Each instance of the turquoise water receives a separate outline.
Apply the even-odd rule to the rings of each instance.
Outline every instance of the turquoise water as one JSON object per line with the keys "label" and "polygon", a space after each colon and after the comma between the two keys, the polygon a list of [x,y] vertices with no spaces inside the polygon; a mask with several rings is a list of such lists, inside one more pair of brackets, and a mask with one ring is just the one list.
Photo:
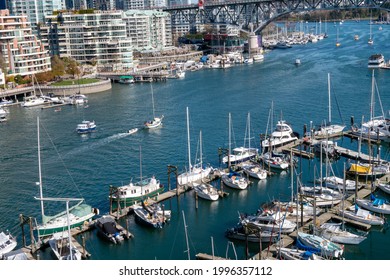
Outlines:
{"label": "turquoise water", "polygon": [[[190,108],[191,159],[196,157],[199,131],[202,130],[204,162],[219,167],[218,148],[228,145],[228,114],[231,112],[235,144],[242,146],[244,142],[247,114],[251,113],[251,134],[255,136],[251,144],[259,147],[259,135],[266,132],[270,105],[274,102],[275,120],[281,115],[302,135],[304,125],[318,124],[327,117],[328,92],[327,75],[331,75],[332,93],[337,96],[337,105],[333,98],[333,121],[338,124],[342,121],[337,110],[338,103],[343,121],[348,125],[352,115],[358,123],[363,115],[368,118],[371,89],[371,73],[367,68],[368,57],[377,52],[390,59],[388,36],[390,27],[385,25],[380,32],[377,25],[373,27],[374,46],[368,46],[369,28],[367,22],[344,22],[339,31],[340,48],[336,48],[336,28],[332,23],[327,26],[329,37],[317,43],[267,53],[263,62],[247,65],[239,65],[226,70],[210,69],[187,73],[185,79],[153,84],[156,115],[164,114],[164,126],[156,130],[143,130],[131,135],[124,133],[129,129],[140,126],[152,116],[151,84],[114,85],[111,91],[89,95],[89,108],[64,106],[60,112],[49,109],[10,107],[10,121],[0,124],[0,189],[2,194],[0,198],[0,230],[8,229],[21,240],[21,231],[18,224],[19,214],[36,217],[39,221],[40,213],[39,203],[33,197],[38,195],[38,171],[36,118],[40,116],[44,194],[53,197],[84,197],[89,204],[100,209],[101,214],[109,211],[109,186],[123,184],[140,177],[139,150],[142,146],[142,176],[155,175],[168,188],[167,165],[174,165],[183,171],[187,161],[186,107]],[[187,258],[182,210],[185,214],[192,260],[200,252],[211,253],[212,238],[216,256],[235,258],[231,246],[227,252],[228,240],[224,235],[226,229],[235,225],[238,220],[238,212],[254,213],[260,204],[275,198],[286,200],[290,198],[290,173],[283,173],[260,182],[255,181],[248,189],[241,191],[228,190],[229,196],[212,203],[201,200],[196,210],[193,191],[164,202],[166,208],[173,211],[172,221],[161,230],[152,230],[136,224],[133,216],[129,216],[128,225],[135,238],[118,245],[108,244],[93,231],[84,234],[87,247],[93,260],[125,259],[159,259],[174,260]],[[389,234],[383,229],[373,228],[365,241],[358,246],[346,246],[345,258],[350,259],[390,259],[389,244]],[[389,104],[390,71],[380,70],[375,73],[383,107],[387,112]],[[318,159],[301,161],[300,165],[304,182],[312,181],[314,172],[319,166]],[[97,132],[82,137],[75,132],[76,125],[84,119],[97,121]],[[239,260],[245,258],[245,243],[234,241]],[[357,142],[346,138],[337,140],[339,145],[356,149]],[[333,168],[340,176],[345,159],[340,159]],[[56,209],[65,205],[50,205],[47,209],[47,214]],[[257,253],[258,245],[250,245],[249,254]],[[388,157],[388,146],[381,149],[383,159]],[[40,257],[51,258],[47,248]],[[301,65],[297,67],[294,63],[296,58],[301,58]],[[356,33],[360,36],[359,42],[352,39]]]}

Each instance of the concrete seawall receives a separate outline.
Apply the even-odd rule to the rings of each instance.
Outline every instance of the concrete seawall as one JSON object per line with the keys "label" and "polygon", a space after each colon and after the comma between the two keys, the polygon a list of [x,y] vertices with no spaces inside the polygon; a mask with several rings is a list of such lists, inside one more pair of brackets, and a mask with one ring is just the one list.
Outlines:
{"label": "concrete seawall", "polygon": [[42,86],[40,87],[42,91],[43,94],[53,93],[55,95],[71,95],[79,92],[82,94],[88,94],[110,90],[112,87],[111,80],[107,79],[96,83],[81,85],[77,85],[77,84],[70,86]]}

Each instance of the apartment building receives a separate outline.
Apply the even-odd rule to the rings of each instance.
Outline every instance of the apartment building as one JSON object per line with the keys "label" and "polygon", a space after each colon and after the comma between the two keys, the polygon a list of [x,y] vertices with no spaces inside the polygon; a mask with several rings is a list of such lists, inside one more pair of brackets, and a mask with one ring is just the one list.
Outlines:
{"label": "apartment building", "polygon": [[172,46],[172,39],[170,15],[169,13],[153,10],[129,10],[123,13],[123,20],[126,24],[127,30],[127,36],[131,39],[134,49],[140,51],[154,49],[161,49]]}
{"label": "apartment building", "polygon": [[72,57],[81,64],[88,63],[96,63],[100,71],[106,71],[129,70],[133,68],[133,50],[131,42],[126,33],[126,24],[122,19],[122,11],[95,11],[87,10],[62,13],[48,17],[47,24],[39,26],[39,33],[43,43],[50,51],[51,55],[58,55],[61,57]]}
{"label": "apartment building", "polygon": [[51,70],[51,64],[49,54],[39,39],[33,34],[30,22],[28,20],[26,15],[10,15],[10,11],[6,9],[4,10],[0,10],[0,53],[3,57],[7,66],[7,75],[21,75],[23,76]]}
{"label": "apartment building", "polygon": [[45,18],[50,15],[52,15],[54,11],[66,9],[66,5],[65,0],[8,0],[8,6],[7,6],[10,11],[11,15],[21,15],[23,14],[27,16],[33,28],[34,28],[40,23],[45,22]]}

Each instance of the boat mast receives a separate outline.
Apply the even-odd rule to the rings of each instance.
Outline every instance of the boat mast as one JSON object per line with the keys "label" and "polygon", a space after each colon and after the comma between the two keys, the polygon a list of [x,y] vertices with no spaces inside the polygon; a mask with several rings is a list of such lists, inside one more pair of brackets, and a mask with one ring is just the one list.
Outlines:
{"label": "boat mast", "polygon": [[191,161],[190,144],[190,139],[189,122],[189,114],[188,107],[186,107],[187,123],[187,137],[188,153],[188,162],[189,170],[190,172],[192,168],[191,167]]}
{"label": "boat mast", "polygon": [[202,169],[203,167],[203,162],[202,157],[203,159],[202,146],[202,132],[200,129],[200,141],[199,139],[200,145],[200,165]]}
{"label": "boat mast", "polygon": [[370,111],[370,121],[372,121],[374,117],[375,97],[374,93],[375,91],[375,85],[374,70],[372,70],[372,81],[371,94]]}
{"label": "boat mast", "polygon": [[151,87],[152,101],[153,116],[153,121],[155,118],[155,109],[154,100],[153,87],[151,82]]}
{"label": "boat mast", "polygon": [[70,260],[73,260],[73,252],[71,244],[72,244],[71,237],[70,225],[69,212],[69,200],[66,200],[66,210],[67,216],[68,232],[68,236],[69,248],[70,256]]}
{"label": "boat mast", "polygon": [[230,157],[231,151],[231,114],[229,111],[229,124],[228,122],[229,130],[229,144],[228,153]]}
{"label": "boat mast", "polygon": [[44,224],[44,206],[43,199],[42,180],[42,176],[41,163],[40,144],[40,138],[39,121],[39,117],[37,117],[37,124],[38,150],[38,161],[39,179],[39,185],[40,195],[41,207],[42,221]]}
{"label": "boat mast", "polygon": [[331,123],[331,100],[330,85],[330,73],[328,73],[328,125],[332,124]]}
{"label": "boat mast", "polygon": [[185,217],[183,209],[182,212],[184,224],[185,233],[186,241],[187,250],[184,252],[187,252],[188,258],[189,261],[190,259],[190,251],[188,239],[187,227]]}
{"label": "boat mast", "polygon": [[248,148],[250,151],[250,142],[251,138],[250,131],[251,127],[250,129],[250,112],[248,112],[248,138],[249,136],[248,143]]}
{"label": "boat mast", "polygon": [[[139,150],[140,165],[140,182],[142,182],[142,163],[141,148],[141,144]],[[142,183],[141,184],[142,186]]]}

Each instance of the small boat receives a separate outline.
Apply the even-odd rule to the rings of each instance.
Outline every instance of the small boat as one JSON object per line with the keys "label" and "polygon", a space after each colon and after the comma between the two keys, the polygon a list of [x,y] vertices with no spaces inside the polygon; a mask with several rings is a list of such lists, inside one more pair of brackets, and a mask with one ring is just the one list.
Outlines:
{"label": "small boat", "polygon": [[344,186],[344,179],[340,177],[334,176],[330,176],[326,177],[321,178],[323,179],[318,179],[318,181],[316,182],[322,183],[324,187],[337,190],[337,191],[342,192],[344,187],[346,191],[354,191],[356,188],[356,182],[353,180],[346,179],[345,182],[345,187]]}
{"label": "small boat", "polygon": [[50,238],[48,242],[51,249],[55,256],[58,260],[80,260],[82,259],[82,255],[81,253],[71,241],[66,230],[65,232],[60,232],[54,233],[52,237]]}
{"label": "small boat", "polygon": [[266,243],[272,242],[276,242],[278,238],[278,234],[275,232],[259,230],[258,228],[252,229],[248,227],[245,228],[240,222],[238,225],[232,228],[230,228],[225,231],[225,235],[227,238],[245,241],[257,243],[262,242],[268,242]]}
{"label": "small boat", "polygon": [[231,188],[238,189],[242,190],[247,188],[249,184],[249,180],[244,177],[239,173],[231,171],[227,174],[222,175],[221,179],[225,185]]}
{"label": "small boat", "polygon": [[284,218],[286,217],[285,213],[281,213],[280,211],[275,212],[271,211],[264,211],[259,214],[250,215],[248,216],[244,216],[240,217],[241,223],[246,226],[249,226],[253,228],[258,228],[262,230],[267,231],[285,233],[289,233],[293,232],[296,227],[295,223]]}
{"label": "small boat", "polygon": [[31,96],[26,97],[24,101],[21,105],[23,107],[30,107],[41,106],[49,103],[48,99],[43,98],[39,96],[33,95]]}
{"label": "small boat", "polygon": [[339,192],[335,190],[320,186],[301,186],[300,189],[301,195],[306,197],[309,202],[314,205],[314,199],[315,201],[315,205],[318,207],[326,207],[336,205],[340,203],[342,201],[343,195]]}
{"label": "small boat", "polygon": [[375,197],[376,196],[371,195],[371,200],[367,199],[356,199],[356,203],[361,207],[373,212],[381,214],[390,214],[390,204],[383,199]]}
{"label": "small boat", "polygon": [[263,180],[267,178],[267,171],[257,164],[253,164],[249,165],[246,165],[242,167],[245,174],[248,176],[259,180]]}
{"label": "small boat", "polygon": [[338,155],[337,151],[335,147],[337,146],[337,142],[336,142],[329,140],[322,140],[317,142],[313,145],[313,149],[315,153],[319,154],[321,153],[328,156],[329,157],[337,157]]}
{"label": "small boat", "polygon": [[197,183],[193,183],[194,189],[197,195],[202,198],[208,200],[214,201],[218,200],[219,196],[219,194],[218,189],[214,187],[210,184],[204,183],[199,184]]}
{"label": "small boat", "polygon": [[13,100],[9,100],[5,98],[2,98],[0,101],[0,106],[6,105],[10,105],[14,103],[14,102]]}
{"label": "small boat", "polygon": [[9,232],[3,233],[5,232],[0,232],[0,259],[1,259],[3,255],[12,251],[17,245],[16,237],[15,239]]}
{"label": "small boat", "polygon": [[351,163],[350,166],[346,172],[350,175],[362,177],[367,178],[377,178],[390,174],[390,167],[389,165],[384,163],[384,164],[379,163],[375,164],[371,164],[358,162],[359,163]]}
{"label": "small boat", "polygon": [[85,121],[85,120],[81,122],[83,123],[78,124],[76,128],[76,131],[80,134],[90,133],[96,130],[96,126],[95,121]]}
{"label": "small boat", "polygon": [[156,212],[152,213],[152,214],[148,212],[145,208],[141,207],[139,207],[134,209],[134,213],[135,215],[136,221],[143,225],[154,228],[162,228],[164,224],[166,221],[165,217],[164,217]]}
{"label": "small boat", "polygon": [[252,58],[253,58],[253,61],[260,61],[264,60],[264,55],[262,54],[254,54]]}
{"label": "small boat", "polygon": [[164,116],[158,117],[155,116],[155,107],[154,100],[153,87],[151,83],[151,89],[152,101],[152,105],[153,119],[151,120],[146,121],[144,124],[145,128],[149,129],[153,129],[161,126]]}
{"label": "small boat", "polygon": [[123,241],[125,236],[126,236],[125,230],[123,228],[119,227],[115,220],[112,216],[105,215],[95,220],[95,226],[98,231],[98,233],[102,236],[107,240],[115,244],[117,244]]}
{"label": "small boat", "polygon": [[343,254],[344,250],[344,246],[333,242],[325,238],[315,235],[305,233],[301,232],[298,232],[297,240],[297,244],[299,248],[312,251],[311,252],[317,253],[324,257],[331,258],[341,258]]}
{"label": "small boat", "polygon": [[321,236],[333,242],[344,244],[351,244],[355,245],[359,244],[366,239],[366,236],[363,236],[352,233],[346,230],[342,229],[342,224],[340,223],[323,223],[320,228],[320,232]]}
{"label": "small boat", "polygon": [[297,248],[278,247],[276,250],[278,257],[279,258],[285,260],[324,260],[324,258],[319,255],[309,251],[305,250],[300,250]]}
{"label": "small boat", "polygon": [[270,167],[271,168],[281,170],[286,170],[290,165],[288,161],[286,161],[283,157],[279,156],[276,155],[271,152],[267,152],[260,156],[260,160],[264,162],[264,164]]}
{"label": "small boat", "polygon": [[121,76],[119,80],[119,83],[124,84],[130,84],[135,83],[134,77],[132,76]]}
{"label": "small boat", "polygon": [[356,41],[359,40],[359,35],[355,34],[354,37],[355,42]]}
{"label": "small boat", "polygon": [[134,129],[130,129],[128,132],[128,134],[133,134],[137,132],[138,130],[138,128],[132,128]]}
{"label": "small boat", "polygon": [[355,204],[344,210],[342,209],[339,210],[340,217],[342,215],[347,218],[366,224],[379,226],[383,226],[385,224],[385,220],[384,219],[380,217],[375,215],[369,211],[361,208],[356,204]]}
{"label": "small boat", "polygon": [[298,58],[296,59],[295,60],[295,65],[297,65],[297,66],[301,64],[301,60]]}
{"label": "small boat", "polygon": [[254,61],[253,58],[245,58],[244,60],[244,64],[253,64]]}
{"label": "small boat", "polygon": [[143,202],[142,200],[142,206],[151,214],[156,213],[161,216],[165,217],[165,222],[169,222],[170,221],[172,216],[171,211],[164,208],[164,205],[162,205],[159,203],[155,203],[149,204],[148,201],[144,200]]}

